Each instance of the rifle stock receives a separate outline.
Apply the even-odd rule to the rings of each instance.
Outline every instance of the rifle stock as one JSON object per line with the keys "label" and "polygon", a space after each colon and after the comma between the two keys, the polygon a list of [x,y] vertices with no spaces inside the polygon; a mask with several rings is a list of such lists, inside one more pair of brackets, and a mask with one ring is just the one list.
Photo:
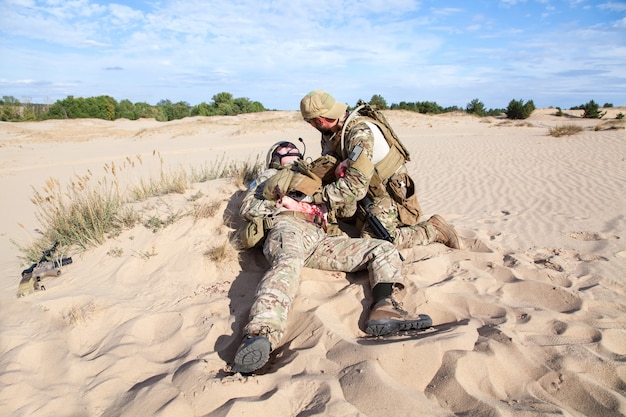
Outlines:
{"label": "rifle stock", "polygon": [[[363,211],[367,222],[372,228],[378,237],[391,243],[394,243],[394,237],[390,235],[388,231],[376,216],[372,214],[371,210],[373,203],[370,198],[366,196],[361,200],[360,200],[359,204]],[[404,261],[404,258],[400,252],[398,251],[399,256],[402,261]]]}
{"label": "rifle stock", "polygon": [[28,268],[22,271],[22,278],[19,284],[17,295],[18,297],[22,297],[35,291],[41,290],[45,290],[41,279],[48,276],[59,276],[61,273],[61,267],[72,263],[73,261],[71,257],[65,257],[54,259],[52,255],[56,251],[58,244],[56,241],[52,248],[42,251],[43,255],[38,262],[34,263]]}

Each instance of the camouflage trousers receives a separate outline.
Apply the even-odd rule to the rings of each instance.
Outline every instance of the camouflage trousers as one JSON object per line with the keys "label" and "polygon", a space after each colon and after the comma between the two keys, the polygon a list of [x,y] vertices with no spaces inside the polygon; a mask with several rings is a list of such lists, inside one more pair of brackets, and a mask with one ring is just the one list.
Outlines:
{"label": "camouflage trousers", "polygon": [[258,285],[254,301],[250,311],[249,322],[244,330],[249,334],[262,334],[267,336],[273,349],[279,345],[285,332],[288,312],[299,287],[301,271],[303,267],[332,271],[352,272],[368,269],[371,288],[380,283],[391,283],[403,288],[404,279],[401,273],[401,262],[397,249],[389,242],[377,239],[357,239],[344,236],[329,237],[322,229],[301,219],[287,216],[278,216],[264,243],[263,251],[271,266]]}
{"label": "camouflage trousers", "polygon": [[[435,241],[436,235],[436,231],[432,225],[425,221],[409,226],[400,224],[397,205],[390,196],[386,195],[373,200],[373,206],[371,211],[379,220],[389,233],[394,239],[394,245],[399,249],[403,249],[418,246],[427,245]],[[370,225],[361,223],[362,227],[358,227],[361,231],[361,237],[368,238],[376,238],[378,237]]]}

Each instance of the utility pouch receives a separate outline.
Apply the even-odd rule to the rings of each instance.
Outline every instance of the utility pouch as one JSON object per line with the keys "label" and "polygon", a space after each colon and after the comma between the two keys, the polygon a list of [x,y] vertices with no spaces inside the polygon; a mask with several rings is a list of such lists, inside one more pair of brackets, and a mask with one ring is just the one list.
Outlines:
{"label": "utility pouch", "polygon": [[328,223],[326,227],[326,232],[327,236],[339,236],[343,235],[343,231],[342,231],[337,223]]}
{"label": "utility pouch", "polygon": [[245,227],[241,230],[240,235],[240,240],[242,248],[249,249],[255,247],[258,243],[262,241],[265,236],[264,222],[262,217],[254,217],[252,221],[249,221]]}
{"label": "utility pouch", "polygon": [[417,198],[415,190],[415,184],[411,177],[406,173],[397,173],[390,177],[387,183],[387,188],[389,194],[397,204],[400,222],[404,225],[411,226],[419,223],[422,211]]}
{"label": "utility pouch", "polygon": [[317,177],[321,178],[323,184],[333,183],[336,179],[335,174],[335,168],[339,162],[337,158],[331,155],[323,155],[318,158],[310,163],[309,166],[310,171],[314,173]]}

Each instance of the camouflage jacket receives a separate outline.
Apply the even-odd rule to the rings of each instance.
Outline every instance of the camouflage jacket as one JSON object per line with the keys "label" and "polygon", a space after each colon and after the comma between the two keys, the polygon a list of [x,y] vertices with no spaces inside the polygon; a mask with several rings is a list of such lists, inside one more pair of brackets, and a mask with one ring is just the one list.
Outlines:
{"label": "camouflage jacket", "polygon": [[[334,210],[338,217],[351,217],[356,212],[357,202],[366,196],[373,173],[369,172],[365,173],[351,167],[343,178],[339,178],[334,182],[324,186],[322,192],[323,200],[329,204],[330,208]],[[341,136],[341,130],[333,135],[322,135],[321,142],[322,155],[331,154],[341,161],[347,159],[350,153],[356,145],[360,145],[363,149],[367,158],[371,161],[373,156],[374,140],[373,132],[365,122],[356,122],[345,134],[345,156],[341,151],[338,142]]]}
{"label": "camouflage jacket", "polygon": [[285,209],[277,207],[276,202],[264,199],[263,194],[263,185],[265,181],[275,175],[279,170],[272,168],[268,168],[260,174],[258,178],[251,183],[240,207],[240,216],[244,219],[250,221],[256,217],[263,217],[272,215]]}

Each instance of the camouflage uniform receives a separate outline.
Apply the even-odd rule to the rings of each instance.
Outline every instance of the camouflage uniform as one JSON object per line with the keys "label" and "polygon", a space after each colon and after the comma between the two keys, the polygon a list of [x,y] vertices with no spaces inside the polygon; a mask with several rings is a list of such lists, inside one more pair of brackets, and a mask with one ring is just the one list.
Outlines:
{"label": "camouflage uniform", "polygon": [[386,241],[375,239],[355,239],[345,236],[327,236],[324,230],[319,226],[292,215],[278,215],[285,209],[277,208],[275,201],[265,200],[262,195],[263,183],[279,171],[271,168],[263,172],[251,186],[243,200],[240,212],[242,217],[249,220],[257,216],[273,216],[273,225],[266,238],[262,251],[272,266],[264,276],[258,286],[245,331],[249,334],[260,334],[267,337],[273,350],[279,345],[285,332],[288,311],[299,287],[301,270],[305,267],[331,271],[351,272],[368,269],[371,288],[380,283],[390,283],[402,289],[401,261],[394,245]]}
{"label": "camouflage uniform", "polygon": [[[421,245],[428,245],[436,240],[436,231],[432,224],[424,221],[412,226],[400,226],[397,204],[387,193],[381,196],[372,198],[373,206],[371,211],[380,221],[394,239],[394,244],[400,249]],[[357,207],[357,202],[366,196],[373,173],[366,174],[351,166],[343,178],[338,178],[335,182],[325,185],[322,192],[323,200],[336,212],[338,217],[349,218],[355,214]],[[363,121],[354,123],[345,135],[344,153],[339,149],[340,131],[332,135],[322,135],[321,141],[322,155],[330,154],[341,160],[345,160],[356,145],[362,146],[367,157],[371,162],[374,148],[374,136],[370,127]],[[366,223],[361,233],[361,237],[377,237]],[[402,166],[397,172],[406,172],[406,167]]]}

